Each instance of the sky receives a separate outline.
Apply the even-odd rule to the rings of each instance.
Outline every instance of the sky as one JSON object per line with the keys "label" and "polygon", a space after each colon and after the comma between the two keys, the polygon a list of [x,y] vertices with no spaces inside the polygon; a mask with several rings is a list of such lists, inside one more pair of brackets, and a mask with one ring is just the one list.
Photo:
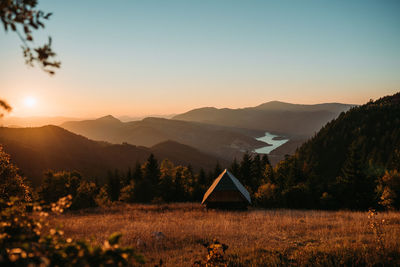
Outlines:
{"label": "sky", "polygon": [[54,49],[63,65],[52,78],[38,68],[30,68],[24,64],[19,40],[15,33],[0,31],[0,98],[7,100],[13,107],[12,116],[54,116],[95,117],[110,114],[117,116],[140,116],[152,114],[174,114],[205,106],[240,108],[256,105],[273,100],[307,104],[330,102],[360,104],[400,91],[400,1],[340,0],[335,1],[321,0],[259,0],[181,0],[104,1],[100,0],[39,0],[39,9],[54,13],[44,29],[34,33],[35,44],[43,44],[48,36],[52,36]]}

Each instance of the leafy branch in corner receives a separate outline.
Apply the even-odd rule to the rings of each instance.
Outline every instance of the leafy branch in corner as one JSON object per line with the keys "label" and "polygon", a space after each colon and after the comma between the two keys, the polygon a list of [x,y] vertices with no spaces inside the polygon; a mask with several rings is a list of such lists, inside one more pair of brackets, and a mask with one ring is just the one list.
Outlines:
{"label": "leafy branch in corner", "polygon": [[[13,109],[12,108],[5,100],[0,99],[0,110],[5,110],[5,111],[9,112]],[[4,114],[0,111],[0,118],[4,116]]]}
{"label": "leafy branch in corner", "polygon": [[25,59],[25,63],[30,66],[34,66],[36,62],[43,70],[51,75],[55,73],[54,69],[60,68],[61,62],[55,60],[56,54],[51,47],[52,41],[50,36],[48,42],[41,46],[34,48],[31,45],[33,42],[32,32],[41,28],[45,28],[43,21],[47,20],[51,17],[52,13],[46,13],[37,9],[38,0],[0,0],[0,18],[6,32],[10,30],[16,32],[22,42],[23,55]]}

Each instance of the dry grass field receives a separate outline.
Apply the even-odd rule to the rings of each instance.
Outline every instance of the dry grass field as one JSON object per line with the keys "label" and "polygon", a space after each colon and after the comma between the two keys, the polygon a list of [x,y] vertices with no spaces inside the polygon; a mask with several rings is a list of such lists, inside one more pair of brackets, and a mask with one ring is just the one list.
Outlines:
{"label": "dry grass field", "polygon": [[278,266],[282,265],[305,266],[354,266],[377,265],[394,266],[400,264],[400,212],[383,212],[368,219],[368,212],[279,210],[250,210],[245,212],[223,211],[205,211],[199,204],[184,204],[158,205],[119,205],[113,207],[60,215],[50,218],[53,226],[63,225],[66,237],[91,239],[95,242],[103,242],[113,232],[123,232],[122,244],[136,247],[146,258],[146,265],[153,266],[161,259],[166,266],[191,266],[195,260],[203,259],[207,252],[201,243],[215,238],[229,246],[226,255],[229,266]]}

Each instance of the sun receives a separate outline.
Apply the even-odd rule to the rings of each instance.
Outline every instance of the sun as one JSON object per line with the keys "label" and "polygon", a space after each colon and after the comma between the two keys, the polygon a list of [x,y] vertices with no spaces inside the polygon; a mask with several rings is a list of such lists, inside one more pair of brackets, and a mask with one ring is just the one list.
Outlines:
{"label": "sun", "polygon": [[33,108],[36,104],[37,103],[36,98],[29,96],[25,98],[24,101],[24,105],[29,108]]}

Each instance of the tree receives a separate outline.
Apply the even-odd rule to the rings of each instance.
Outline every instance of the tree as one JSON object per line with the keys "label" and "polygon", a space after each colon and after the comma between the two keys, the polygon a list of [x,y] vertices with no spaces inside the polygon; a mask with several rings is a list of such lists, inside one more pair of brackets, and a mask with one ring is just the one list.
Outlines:
{"label": "tree", "polygon": [[230,167],[230,171],[234,176],[239,177],[240,171],[240,167],[239,163],[238,163],[236,158],[235,157]]}
{"label": "tree", "polygon": [[135,190],[135,186],[133,181],[131,181],[130,184],[127,185],[121,189],[120,197],[119,200],[123,202],[133,203],[136,199]]}
{"label": "tree", "polygon": [[266,164],[265,167],[264,174],[264,178],[265,182],[270,183],[275,183],[274,172],[272,167],[271,164]]}
{"label": "tree", "polygon": [[385,175],[381,178],[380,185],[377,186],[381,188],[381,190],[378,190],[382,192],[380,198],[379,204],[388,209],[400,209],[400,173],[396,170],[393,171],[386,171]]}
{"label": "tree", "polygon": [[29,187],[25,184],[25,179],[18,174],[18,168],[10,162],[10,156],[4,152],[2,146],[0,146],[0,199],[7,201],[12,197],[18,197],[27,201],[31,200],[31,191]]}
{"label": "tree", "polygon": [[93,182],[81,181],[80,185],[77,190],[76,195],[73,199],[72,202],[71,209],[80,209],[96,207],[97,205],[96,201],[96,197],[98,193],[98,189],[95,183]]}
{"label": "tree", "polygon": [[270,208],[277,207],[279,203],[278,204],[279,197],[279,193],[278,189],[276,185],[272,183],[267,183],[260,186],[255,194],[255,198],[257,203],[258,204],[265,208]]}
{"label": "tree", "polygon": [[0,17],[5,31],[11,30],[16,33],[22,42],[23,55],[25,59],[25,63],[30,66],[34,66],[35,62],[44,71],[52,75],[56,72],[53,70],[59,68],[62,64],[54,59],[56,55],[51,47],[52,43],[51,37],[49,37],[48,42],[42,46],[34,48],[29,45],[33,43],[33,38],[32,34],[34,30],[38,30],[40,28],[45,28],[43,21],[47,20],[51,17],[52,13],[47,13],[37,9],[38,0],[5,0],[0,2]]}
{"label": "tree", "polygon": [[74,198],[77,194],[78,189],[82,180],[82,178],[80,174],[76,172],[68,172],[64,171],[56,172],[50,170],[45,173],[45,176],[39,191],[39,195],[41,199],[47,203],[52,203],[57,201],[62,197],[66,197],[64,196],[70,195]]}
{"label": "tree", "polygon": [[213,173],[214,179],[216,178],[221,174],[222,170],[221,166],[220,166],[219,162],[217,162],[214,169],[214,175]]}
{"label": "tree", "polygon": [[107,183],[108,193],[111,199],[111,201],[116,201],[119,199],[121,187],[121,180],[122,180],[117,169],[116,171],[115,169],[114,174],[113,173],[109,171],[108,174],[108,179]]}
{"label": "tree", "polygon": [[245,153],[240,164],[239,180],[243,182],[245,186],[250,187],[251,189],[252,183],[252,161],[251,157],[249,153]]}
{"label": "tree", "polygon": [[158,184],[160,196],[163,200],[163,201],[168,202],[173,201],[174,197],[173,187],[174,185],[173,179],[174,165],[172,162],[166,159],[162,161],[160,170],[161,174],[160,177],[159,186]]}
{"label": "tree", "polygon": [[253,159],[252,161],[251,168],[251,180],[250,188],[251,186],[253,192],[256,192],[258,187],[259,187],[262,182],[264,174],[265,166],[265,164],[263,164],[262,160],[259,154],[256,154]]}
{"label": "tree", "polygon": [[360,145],[354,142],[349,149],[349,154],[345,163],[342,169],[342,176],[339,176],[337,180],[338,194],[339,199],[341,203],[341,207],[344,207],[352,209],[367,209],[371,207],[373,201],[374,191],[375,185],[371,178],[365,174],[365,165],[361,157],[362,154]]}
{"label": "tree", "polygon": [[139,202],[148,202],[152,201],[154,197],[158,195],[157,188],[159,180],[160,175],[160,171],[158,165],[158,163],[153,154],[151,154],[144,165],[142,167],[140,176],[136,169],[134,175],[135,179],[139,179],[135,184],[136,197]]}
{"label": "tree", "polygon": [[203,168],[201,168],[197,176],[196,177],[196,181],[193,188],[193,200],[197,201],[201,200],[203,196],[206,191],[207,187],[207,179],[206,174]]}

